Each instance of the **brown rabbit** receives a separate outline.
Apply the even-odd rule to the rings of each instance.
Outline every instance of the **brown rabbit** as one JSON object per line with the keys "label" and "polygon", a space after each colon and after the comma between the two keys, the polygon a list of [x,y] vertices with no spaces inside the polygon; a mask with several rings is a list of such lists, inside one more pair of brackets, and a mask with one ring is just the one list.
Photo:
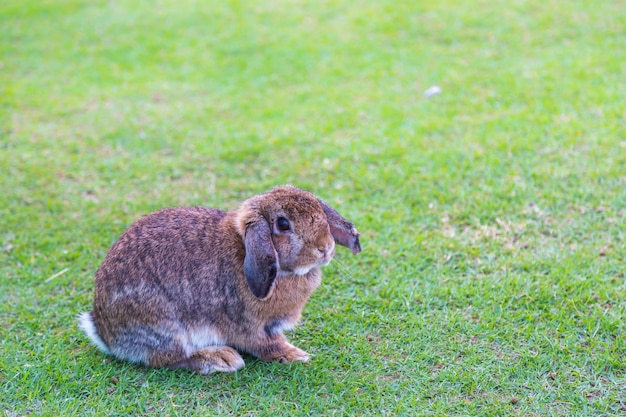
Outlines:
{"label": "brown rabbit", "polygon": [[291,362],[308,360],[308,354],[287,342],[283,331],[293,328],[299,319],[304,305],[321,280],[320,267],[329,264],[335,252],[335,242],[349,248],[356,256],[360,251],[359,234],[352,224],[311,193],[286,184],[244,201],[237,210],[228,212],[202,207],[181,207],[164,209],[144,216],[126,230],[110,250],[95,276],[96,284],[93,311],[79,315],[80,326],[101,350],[118,358],[154,367],[185,368],[204,374],[216,371],[234,372],[245,365],[236,349],[247,352],[265,361]]}

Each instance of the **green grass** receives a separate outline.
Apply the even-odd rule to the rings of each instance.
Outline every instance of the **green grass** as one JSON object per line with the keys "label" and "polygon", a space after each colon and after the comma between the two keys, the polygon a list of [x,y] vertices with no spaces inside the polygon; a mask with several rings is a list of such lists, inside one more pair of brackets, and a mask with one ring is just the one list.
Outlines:
{"label": "green grass", "polygon": [[[404,2],[381,0],[331,1],[193,1],[16,0],[0,3],[0,166],[3,170],[0,230],[0,414],[17,415],[412,415],[531,416],[626,415],[626,105],[626,12],[621,1],[477,1]],[[306,309],[302,323],[289,338],[314,356],[310,363],[286,366],[247,359],[240,372],[203,377],[180,371],[153,370],[111,360],[96,350],[76,326],[75,315],[91,308],[94,273],[112,242],[140,215],[166,206],[199,204],[233,209],[240,200],[282,183],[292,183],[320,195],[356,224],[362,233],[363,253],[356,258],[341,249]],[[443,93],[427,100],[423,91],[438,84]]]}

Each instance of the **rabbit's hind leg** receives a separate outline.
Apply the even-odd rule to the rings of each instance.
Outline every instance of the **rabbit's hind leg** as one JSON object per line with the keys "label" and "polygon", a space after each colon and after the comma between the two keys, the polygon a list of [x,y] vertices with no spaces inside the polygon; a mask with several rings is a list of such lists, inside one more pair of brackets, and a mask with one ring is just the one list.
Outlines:
{"label": "rabbit's hind leg", "polygon": [[[238,352],[234,349],[228,346],[220,345],[222,346],[210,346],[195,352],[189,357],[184,360],[164,365],[160,365],[172,368],[183,368],[205,375],[215,372],[234,372],[244,367],[244,361]],[[154,359],[162,359],[160,357]]]}

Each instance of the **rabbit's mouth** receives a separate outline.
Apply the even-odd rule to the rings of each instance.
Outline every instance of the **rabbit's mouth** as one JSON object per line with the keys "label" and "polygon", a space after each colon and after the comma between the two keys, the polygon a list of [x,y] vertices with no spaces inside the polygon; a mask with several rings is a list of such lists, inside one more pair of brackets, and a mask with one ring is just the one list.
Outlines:
{"label": "rabbit's mouth", "polygon": [[317,260],[309,270],[315,268],[319,268],[327,266],[332,260],[333,259],[334,251],[330,252],[332,253],[326,253]]}
{"label": "rabbit's mouth", "polygon": [[333,253],[328,253],[326,254],[317,261],[315,266],[319,267],[323,267],[326,266],[332,261],[334,253],[334,250]]}
{"label": "rabbit's mouth", "polygon": [[291,270],[287,270],[279,269],[278,272],[278,276],[302,276],[306,275],[314,269],[318,268],[323,267],[329,264],[332,259],[332,256],[326,256],[319,259],[313,264],[309,266],[305,267],[298,267]]}
{"label": "rabbit's mouth", "polygon": [[327,266],[332,260],[335,254],[335,250],[336,248],[334,244],[332,244],[332,245],[329,249],[323,250],[319,250],[320,254],[321,252],[321,257],[318,261],[316,266],[322,267],[323,266]]}
{"label": "rabbit's mouth", "polygon": [[334,245],[330,250],[323,250],[318,251],[319,257],[311,264],[307,266],[303,267],[297,267],[293,268],[285,269],[279,263],[278,270],[278,276],[302,276],[308,274],[312,269],[323,267],[328,265],[332,260],[335,253]]}

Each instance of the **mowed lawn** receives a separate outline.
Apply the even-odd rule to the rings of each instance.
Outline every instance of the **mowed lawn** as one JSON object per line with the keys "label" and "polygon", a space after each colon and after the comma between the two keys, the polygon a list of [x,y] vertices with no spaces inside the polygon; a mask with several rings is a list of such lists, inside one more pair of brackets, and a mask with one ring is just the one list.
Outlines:
{"label": "mowed lawn", "polygon": [[[624,1],[409,1],[375,0],[332,1],[98,0],[7,0],[0,3],[0,388],[0,412],[9,417],[29,415],[101,415],[364,416],[395,415],[539,416],[626,415],[626,13]],[[280,365],[245,357],[246,367],[234,374],[195,375],[184,371],[154,370],[113,360],[98,351],[77,327],[76,315],[91,309],[94,273],[112,243],[138,216],[160,208],[179,205],[201,205],[231,209],[247,197],[288,182],[316,193],[354,222],[362,234],[363,251],[357,258],[341,247],[289,340],[313,355],[308,364]],[[424,92],[437,85],[442,93],[427,98]]]}

